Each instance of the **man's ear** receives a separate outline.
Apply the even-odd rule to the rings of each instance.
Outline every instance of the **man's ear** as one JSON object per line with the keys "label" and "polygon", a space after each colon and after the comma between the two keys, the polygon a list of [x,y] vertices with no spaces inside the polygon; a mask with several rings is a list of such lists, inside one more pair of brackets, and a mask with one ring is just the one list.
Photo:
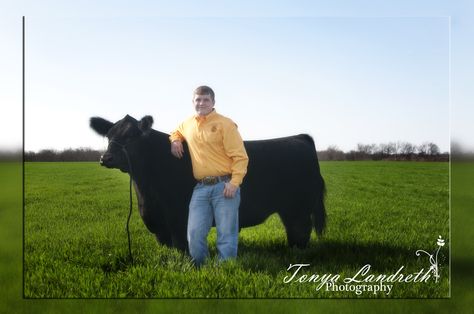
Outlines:
{"label": "man's ear", "polygon": [[152,125],[153,125],[153,120],[152,116],[148,115],[146,115],[138,122],[138,126],[139,128],[142,132],[146,132],[150,130]]}
{"label": "man's ear", "polygon": [[115,124],[109,121],[99,117],[91,117],[90,120],[90,127],[96,132],[100,135],[105,136],[106,136],[111,127]]}

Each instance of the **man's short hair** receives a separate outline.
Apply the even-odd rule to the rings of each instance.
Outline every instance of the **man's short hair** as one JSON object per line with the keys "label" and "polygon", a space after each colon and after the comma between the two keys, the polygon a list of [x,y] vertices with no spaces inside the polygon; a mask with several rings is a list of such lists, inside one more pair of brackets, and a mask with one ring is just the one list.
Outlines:
{"label": "man's short hair", "polygon": [[215,94],[213,90],[208,86],[198,86],[194,91],[194,95],[210,95],[213,102],[215,101]]}

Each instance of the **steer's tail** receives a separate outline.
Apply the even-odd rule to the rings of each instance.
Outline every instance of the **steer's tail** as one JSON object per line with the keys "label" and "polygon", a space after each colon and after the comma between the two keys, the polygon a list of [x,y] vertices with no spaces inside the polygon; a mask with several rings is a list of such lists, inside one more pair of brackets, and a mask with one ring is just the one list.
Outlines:
{"label": "steer's tail", "polygon": [[318,190],[317,193],[317,197],[316,204],[313,209],[313,224],[317,233],[318,237],[322,237],[326,224],[326,212],[324,203],[324,199],[326,194],[326,189],[324,180],[321,175],[320,177],[321,181],[321,186]]}

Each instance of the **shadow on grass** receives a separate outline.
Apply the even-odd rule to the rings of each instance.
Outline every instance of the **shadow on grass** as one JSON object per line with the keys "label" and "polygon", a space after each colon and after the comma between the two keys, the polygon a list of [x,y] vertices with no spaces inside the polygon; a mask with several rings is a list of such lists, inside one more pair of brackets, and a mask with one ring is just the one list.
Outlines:
{"label": "shadow on grass", "polygon": [[[286,271],[290,264],[310,264],[309,268],[318,273],[339,273],[343,271],[358,269],[367,264],[371,264],[371,270],[379,273],[396,271],[400,267],[413,265],[421,263],[422,267],[429,266],[428,260],[421,260],[426,257],[417,257],[414,252],[418,249],[375,243],[362,243],[324,240],[316,243],[312,242],[306,249],[290,248],[284,242],[278,243],[247,243],[243,241],[239,244],[239,255],[237,260],[238,266],[251,272],[263,272],[273,276]],[[122,254],[106,260],[100,265],[103,272],[107,274],[125,271],[134,266],[143,265],[141,259],[136,259],[133,265],[128,255]],[[176,251],[174,258],[167,254],[158,259],[160,267],[168,267],[175,268],[191,262],[184,259],[183,252]],[[211,256],[217,256],[215,247],[210,246]]]}
{"label": "shadow on grass", "polygon": [[373,270],[382,271],[388,270],[395,271],[399,267],[415,261],[420,257],[416,257],[415,251],[409,248],[386,245],[375,243],[364,244],[364,243],[332,241],[323,240],[317,243],[312,243],[305,249],[291,248],[284,244],[275,244],[271,246],[253,243],[251,244],[243,243],[239,243],[239,262],[243,268],[253,272],[265,272],[269,274],[274,275],[282,271],[286,271],[290,264],[310,264],[313,269],[333,272],[333,273],[348,269],[359,269],[366,264],[370,264]]}
{"label": "shadow on grass", "polygon": [[133,262],[130,258],[129,255],[121,255],[116,257],[115,257],[101,263],[100,267],[104,273],[108,274],[111,273],[115,273],[121,271],[126,271],[129,267],[133,266]]}

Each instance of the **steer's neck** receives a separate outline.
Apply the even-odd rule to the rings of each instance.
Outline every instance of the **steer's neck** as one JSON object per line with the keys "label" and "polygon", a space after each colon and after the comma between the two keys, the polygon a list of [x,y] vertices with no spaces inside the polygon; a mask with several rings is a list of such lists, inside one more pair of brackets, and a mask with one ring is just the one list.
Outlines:
{"label": "steer's neck", "polygon": [[132,177],[138,189],[143,193],[147,190],[156,191],[163,191],[163,189],[158,187],[166,187],[170,179],[170,175],[173,175],[172,170],[175,166],[176,162],[170,152],[170,148],[169,135],[155,130],[150,130],[149,134],[143,135],[133,154],[130,154],[130,159],[132,166]]}

